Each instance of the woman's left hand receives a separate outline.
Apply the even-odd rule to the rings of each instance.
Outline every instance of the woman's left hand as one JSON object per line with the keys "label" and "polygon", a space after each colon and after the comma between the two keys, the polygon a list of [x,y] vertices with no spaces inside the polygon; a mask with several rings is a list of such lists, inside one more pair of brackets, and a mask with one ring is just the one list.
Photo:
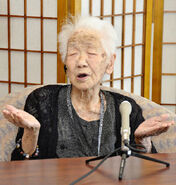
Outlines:
{"label": "woman's left hand", "polygon": [[174,124],[174,121],[168,121],[169,114],[168,116],[168,114],[164,114],[158,117],[153,117],[144,121],[144,122],[140,124],[138,128],[136,130],[134,134],[135,134],[135,138],[138,139],[142,139],[149,136],[159,135],[160,134],[167,131],[170,126]]}

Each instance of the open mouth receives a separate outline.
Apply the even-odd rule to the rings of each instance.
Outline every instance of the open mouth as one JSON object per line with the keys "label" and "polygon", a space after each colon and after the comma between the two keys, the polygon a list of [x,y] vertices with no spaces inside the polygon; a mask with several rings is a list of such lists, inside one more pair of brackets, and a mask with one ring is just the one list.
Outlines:
{"label": "open mouth", "polygon": [[78,77],[79,78],[83,78],[89,76],[85,73],[81,73],[83,74],[79,74]]}
{"label": "open mouth", "polygon": [[86,80],[89,75],[90,74],[84,73],[80,73],[77,75],[77,79],[80,80]]}

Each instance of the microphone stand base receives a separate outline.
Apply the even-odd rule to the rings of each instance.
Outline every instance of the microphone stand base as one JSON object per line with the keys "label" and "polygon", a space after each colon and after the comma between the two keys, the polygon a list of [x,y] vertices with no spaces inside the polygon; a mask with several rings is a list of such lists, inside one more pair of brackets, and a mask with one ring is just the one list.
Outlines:
{"label": "microphone stand base", "polygon": [[[170,163],[160,160],[154,158],[138,153],[131,151],[132,150],[124,151],[121,150],[119,151],[117,156],[119,155],[121,156],[121,160],[119,172],[119,180],[122,180],[124,170],[126,162],[126,158],[129,158],[127,157],[132,156],[146,160],[147,160],[159,163],[166,165],[166,167],[169,167],[170,165]],[[84,162],[87,164],[89,164],[89,162],[100,160],[106,157],[107,156],[100,156],[98,157],[94,157],[96,158],[89,159]],[[108,157],[111,158],[109,157],[114,157],[117,155],[112,154],[112,155]]]}

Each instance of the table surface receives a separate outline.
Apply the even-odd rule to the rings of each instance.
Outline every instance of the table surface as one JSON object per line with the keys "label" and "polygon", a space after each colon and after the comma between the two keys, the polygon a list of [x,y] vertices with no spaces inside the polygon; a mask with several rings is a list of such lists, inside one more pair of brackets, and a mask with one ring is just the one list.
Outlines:
{"label": "table surface", "polygon": [[[85,165],[85,160],[90,158],[81,157],[83,158],[71,158],[55,159],[35,160],[4,162],[0,162],[0,185],[64,185],[68,185],[75,180],[83,175],[88,172],[101,161],[96,161],[92,162],[88,165]],[[163,160],[170,163],[170,167],[166,167],[165,165],[146,160],[131,156],[127,158],[123,178],[120,182],[118,178],[119,174],[119,169],[121,158],[121,156],[118,156],[107,159],[98,169],[89,176],[84,179],[76,184],[93,185],[113,185],[117,184],[126,185],[176,185],[176,154],[145,154],[148,156],[158,159]]]}

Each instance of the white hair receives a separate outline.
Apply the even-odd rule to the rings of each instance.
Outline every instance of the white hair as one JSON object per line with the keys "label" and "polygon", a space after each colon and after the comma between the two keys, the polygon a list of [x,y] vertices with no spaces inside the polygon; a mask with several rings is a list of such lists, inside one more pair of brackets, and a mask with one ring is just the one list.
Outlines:
{"label": "white hair", "polygon": [[85,16],[87,17],[82,16],[78,17],[75,17],[67,21],[67,24],[63,25],[60,33],[59,34],[59,51],[61,55],[63,63],[65,60],[67,52],[67,46],[69,38],[77,31],[80,29],[88,29],[96,31],[101,34],[100,40],[103,48],[104,48],[105,51],[107,56],[110,56],[115,53],[115,51],[117,43],[117,35],[115,30],[111,23],[108,22],[104,20],[102,20],[96,17],[90,16]]}

